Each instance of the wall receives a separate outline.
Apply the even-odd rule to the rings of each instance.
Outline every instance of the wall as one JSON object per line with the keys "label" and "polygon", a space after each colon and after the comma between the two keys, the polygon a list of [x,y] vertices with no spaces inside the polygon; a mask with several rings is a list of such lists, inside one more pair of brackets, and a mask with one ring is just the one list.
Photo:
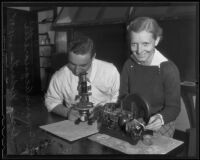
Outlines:
{"label": "wall", "polygon": [[[37,93],[40,85],[39,77],[38,72],[39,74],[38,66],[39,62],[38,61],[38,52],[37,39],[38,41],[37,34],[38,30],[37,29],[37,16],[35,13],[31,13],[31,12],[8,8],[8,9],[5,10],[4,17],[5,17],[4,28],[6,40],[6,54],[7,58],[6,65],[8,70],[7,71],[7,76],[11,75],[10,79],[12,77],[16,80],[15,89],[17,91],[20,93],[25,93],[29,87],[25,86],[26,81],[29,81],[30,88],[29,89],[29,93]],[[12,64],[13,66],[15,61],[16,64],[13,69],[13,73],[11,72],[12,68]]]}
{"label": "wall", "polygon": [[129,55],[128,51],[126,35],[126,31],[125,28],[126,28],[125,24],[111,24],[107,25],[92,26],[84,27],[80,27],[74,28],[74,32],[80,32],[90,37],[94,42],[96,50],[96,58],[104,60],[112,63],[118,68],[119,72],[121,72],[123,64]]}
{"label": "wall", "polygon": [[159,49],[164,55],[175,63],[180,71],[181,81],[189,81],[196,82],[197,80],[197,75],[196,68],[198,63],[197,46],[197,39],[196,35],[197,35],[196,21],[195,17],[190,17],[186,18],[182,17],[184,18],[171,19],[167,19],[159,22],[159,23],[163,29],[163,39],[158,46]]}
{"label": "wall", "polygon": [[[38,24],[39,40],[39,44],[40,60],[40,72],[41,86],[41,90],[45,92],[47,88],[49,80],[50,73],[50,68],[47,67],[51,67],[51,55],[53,54],[53,48],[55,47],[51,47],[55,42],[54,37],[55,33],[56,32],[51,30],[52,23],[54,14],[53,10],[45,10],[47,11],[42,11],[38,12]],[[46,33],[50,39],[49,45],[50,44],[52,45],[50,46],[41,46],[45,43],[42,42],[46,42],[42,39],[46,36],[40,35]],[[43,52],[46,53],[48,52],[48,54],[50,57],[42,57],[41,53]],[[46,65],[47,63],[48,65],[48,66]],[[48,48],[48,51],[47,50]]]}

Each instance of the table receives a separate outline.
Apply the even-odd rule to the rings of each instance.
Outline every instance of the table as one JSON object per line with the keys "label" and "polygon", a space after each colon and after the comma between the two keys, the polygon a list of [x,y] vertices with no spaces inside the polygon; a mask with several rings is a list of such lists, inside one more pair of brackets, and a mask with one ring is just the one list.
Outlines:
{"label": "table", "polygon": [[[25,109],[21,107],[16,108],[17,112],[16,113],[16,117],[18,117],[17,123],[18,123],[17,127],[19,132],[15,139],[15,145],[11,144],[7,144],[8,150],[7,154],[9,155],[16,154],[20,155],[21,154],[26,154],[55,155],[89,155],[87,154],[94,155],[119,155],[118,158],[124,154],[122,152],[115,150],[96,142],[91,140],[86,137],[73,142],[70,142],[51,134],[44,131],[39,128],[39,126],[56,122],[64,120],[64,118],[56,115],[52,113],[48,113],[45,107],[41,105],[34,104],[28,108],[30,109],[25,110],[29,112],[29,119],[27,119],[23,116],[25,124],[22,122],[17,114],[22,114]],[[40,151],[42,152],[37,152],[38,146],[40,147],[42,143],[47,140],[50,141],[46,147]],[[175,155],[184,147],[181,145],[170,152],[169,151],[169,155]],[[31,150],[31,152],[27,152],[28,145]],[[9,146],[12,146],[10,150]],[[8,139],[11,137],[7,137]],[[28,113],[23,113],[26,114]]]}
{"label": "table", "polygon": [[[46,132],[39,128],[39,126],[56,122],[64,120],[64,118],[56,115],[52,113],[48,113],[45,107],[38,106],[31,106],[28,110],[30,111],[30,115],[29,120],[25,117],[26,113],[24,113],[24,109],[20,109],[20,107],[17,107],[16,118],[16,129],[18,133],[15,139],[16,144],[13,143],[13,140],[11,140],[10,136],[7,136],[7,142],[8,140],[7,149],[7,154],[10,155],[14,155],[27,154],[24,152],[28,146],[28,144],[31,144],[31,148],[33,149],[38,147],[40,143],[45,141],[46,140],[50,140],[50,143],[47,148],[42,150],[41,155],[45,154],[46,155],[64,155],[68,154],[69,155],[73,154],[77,155],[98,154],[121,154],[121,152],[112,149],[104,146],[96,142],[92,141],[87,138],[83,138],[74,142],[70,142],[51,134]],[[19,116],[23,114],[23,118]],[[32,153],[30,154],[36,154],[34,153],[30,152]]]}

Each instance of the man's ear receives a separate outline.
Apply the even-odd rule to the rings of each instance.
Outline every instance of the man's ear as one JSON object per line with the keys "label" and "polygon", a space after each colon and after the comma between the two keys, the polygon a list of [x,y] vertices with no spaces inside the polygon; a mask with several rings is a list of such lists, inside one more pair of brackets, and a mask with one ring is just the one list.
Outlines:
{"label": "man's ear", "polygon": [[96,57],[96,53],[95,52],[92,58],[93,59]]}
{"label": "man's ear", "polygon": [[157,46],[159,44],[161,37],[157,37],[155,41],[155,46]]}

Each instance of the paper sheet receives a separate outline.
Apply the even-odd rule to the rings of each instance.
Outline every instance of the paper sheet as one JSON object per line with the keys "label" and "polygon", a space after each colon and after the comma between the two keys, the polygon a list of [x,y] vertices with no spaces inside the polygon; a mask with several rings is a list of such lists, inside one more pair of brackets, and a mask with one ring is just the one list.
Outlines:
{"label": "paper sheet", "polygon": [[97,125],[97,124],[95,121],[92,125],[88,125],[87,122],[80,122],[80,124],[76,125],[75,125],[73,121],[65,120],[63,121],[62,121],[46,125],[42,126],[40,126],[40,128],[49,132],[62,138],[67,140],[72,141],[88,136],[98,132]]}
{"label": "paper sheet", "polygon": [[163,136],[156,136],[152,137],[153,144],[149,146],[146,145],[141,142],[143,141],[140,141],[136,144],[138,145],[132,145],[129,143],[120,139],[109,136],[109,135],[98,133],[87,138],[89,138],[89,139],[99,143],[106,146],[114,149],[127,154],[165,154],[169,152],[182,144],[183,142],[175,139]]}

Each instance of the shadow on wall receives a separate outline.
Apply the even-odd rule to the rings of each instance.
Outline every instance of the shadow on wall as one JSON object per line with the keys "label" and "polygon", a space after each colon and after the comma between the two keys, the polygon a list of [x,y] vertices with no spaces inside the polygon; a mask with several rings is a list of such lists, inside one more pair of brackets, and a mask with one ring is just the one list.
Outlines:
{"label": "shadow on wall", "polygon": [[66,64],[67,64],[67,54],[65,53],[58,53],[52,56],[52,70],[51,74],[52,74],[56,71],[58,70]]}
{"label": "shadow on wall", "polygon": [[46,92],[47,89],[49,85],[49,83],[53,74],[62,67],[66,64],[67,64],[67,54],[65,53],[58,53],[54,55],[52,55],[52,59],[51,63],[52,61],[51,69],[47,70],[46,69],[47,75],[47,79],[45,84],[45,88],[44,91]]}

